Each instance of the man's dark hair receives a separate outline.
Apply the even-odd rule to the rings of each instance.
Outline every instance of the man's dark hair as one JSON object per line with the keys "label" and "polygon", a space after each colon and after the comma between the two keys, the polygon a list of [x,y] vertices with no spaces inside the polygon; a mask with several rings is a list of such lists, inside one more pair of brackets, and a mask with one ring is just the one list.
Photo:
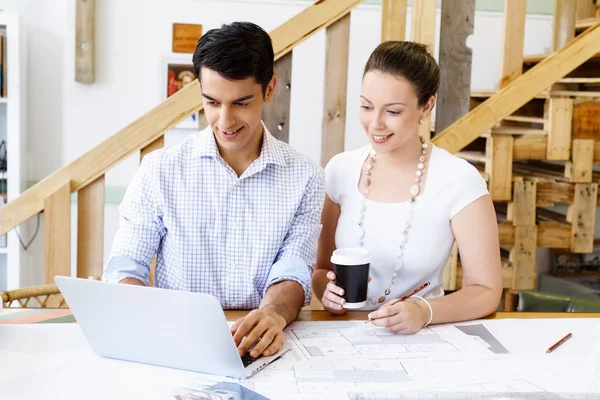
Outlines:
{"label": "man's dark hair", "polygon": [[264,96],[266,88],[273,76],[274,53],[271,39],[268,33],[257,25],[249,22],[235,22],[230,24],[223,24],[221,28],[208,30],[199,40],[193,56],[193,63],[195,72],[201,84],[201,68],[204,67],[216,71],[223,77],[230,80],[241,80],[252,77],[262,86]]}

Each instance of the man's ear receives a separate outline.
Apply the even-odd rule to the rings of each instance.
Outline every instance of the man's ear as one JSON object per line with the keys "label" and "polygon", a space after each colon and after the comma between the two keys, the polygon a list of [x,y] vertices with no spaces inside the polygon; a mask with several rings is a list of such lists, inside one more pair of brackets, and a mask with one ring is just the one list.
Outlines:
{"label": "man's ear", "polygon": [[264,102],[268,103],[272,100],[276,86],[277,82],[277,78],[274,74],[271,80],[267,86],[265,91]]}

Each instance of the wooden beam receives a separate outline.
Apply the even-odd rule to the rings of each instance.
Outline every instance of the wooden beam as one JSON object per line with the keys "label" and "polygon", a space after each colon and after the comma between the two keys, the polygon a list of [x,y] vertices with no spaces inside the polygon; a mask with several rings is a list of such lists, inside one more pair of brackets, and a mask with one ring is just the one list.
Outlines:
{"label": "wooden beam", "polygon": [[469,112],[471,85],[472,50],[466,44],[467,37],[473,33],[475,10],[475,0],[442,0],[441,17],[439,62],[441,75],[440,88],[437,95],[437,108],[435,122],[436,131],[440,132],[464,115]]}
{"label": "wooden beam", "polygon": [[526,11],[527,3],[524,1],[504,0],[503,28],[503,48],[501,62],[501,76],[499,88],[503,88],[522,74],[523,60],[523,52],[525,31]]}
{"label": "wooden beam", "polygon": [[87,279],[91,277],[102,278],[103,268],[104,232],[105,198],[105,177],[102,176],[95,181],[78,192],[78,209],[77,220],[78,224],[77,233],[77,277]]}
{"label": "wooden beam", "polygon": [[531,226],[535,225],[536,219],[536,197],[537,191],[536,182],[528,180],[516,179],[515,178],[513,192],[514,190],[513,201],[508,205],[511,210],[509,212],[512,216],[512,221],[514,226]]}
{"label": "wooden beam", "polygon": [[[526,1],[517,1],[505,0],[504,4],[501,67],[501,75],[498,86],[501,90],[522,74],[524,37],[526,14]],[[514,140],[501,140],[499,134],[499,128],[492,128],[492,137],[487,140],[488,147],[496,150],[489,153],[492,160],[488,163],[494,166],[494,174],[490,174],[489,186],[493,200],[507,201],[511,199],[512,166],[514,151]],[[508,205],[510,211],[513,211],[514,202]],[[515,129],[501,126],[500,129]],[[515,182],[515,192],[518,187],[518,182]],[[506,125],[506,121],[500,124]],[[521,206],[520,211],[523,211]]]}
{"label": "wooden beam", "polygon": [[[430,54],[434,55],[436,16],[437,3],[436,0],[421,0],[412,2],[412,41],[426,45]],[[431,138],[431,115],[428,118],[424,119],[422,123],[419,127],[419,135],[428,140]]]}
{"label": "wooden beam", "polygon": [[83,83],[93,83],[95,79],[94,55],[95,51],[95,0],[76,0],[76,11],[75,46],[75,81]]}
{"label": "wooden beam", "polygon": [[164,147],[164,135],[147,145],[140,150],[140,163],[146,155],[156,150],[160,149]]}
{"label": "wooden beam", "polygon": [[575,184],[575,190],[574,203],[569,209],[568,218],[572,225],[572,234],[570,251],[577,253],[589,253],[593,252],[594,246],[594,234],[596,218],[598,187],[597,183],[589,184]]}
{"label": "wooden beam", "polygon": [[512,175],[513,137],[508,135],[504,136],[500,135],[492,135],[486,142],[488,162],[486,162],[485,170],[490,176],[490,182],[489,189],[491,197],[495,201],[506,201],[511,200],[512,196],[511,190],[512,182]]}
{"label": "wooden beam", "polygon": [[296,46],[316,33],[320,30],[333,24],[345,16],[349,14],[351,10],[363,2],[363,0],[317,0],[311,5],[271,32],[272,41],[276,60],[282,57],[289,52]]}
{"label": "wooden beam", "polygon": [[326,58],[325,73],[324,106],[322,128],[321,162],[324,167],[334,155],[344,151],[347,95],[348,63],[350,27],[350,15],[348,15],[326,29]]}
{"label": "wooden beam", "polygon": [[[537,226],[537,247],[548,248],[552,248],[569,249],[571,244],[571,225],[550,221],[538,221]],[[500,222],[498,226],[500,246],[505,247],[509,247],[514,246],[516,232],[515,234],[516,227],[514,227],[510,221],[505,222]]]}
{"label": "wooden beam", "polygon": [[592,139],[596,141],[600,141],[600,103],[592,102],[584,102],[574,106],[573,110],[572,127],[572,137],[576,139]]}
{"label": "wooden beam", "polygon": [[513,141],[513,160],[542,160],[546,158],[547,150],[547,137],[539,135],[527,135],[520,137],[515,137]]}
{"label": "wooden beam", "polygon": [[476,107],[468,114],[450,126],[440,134],[431,139],[434,144],[452,153],[456,152],[468,145],[484,132],[490,129],[504,118],[514,112],[536,96],[540,92],[586,61],[600,50],[600,24],[596,24],[577,37],[560,50],[554,53],[533,67],[510,84]]}
{"label": "wooden beam", "polygon": [[569,160],[571,148],[571,131],[573,116],[573,100],[565,97],[553,97],[548,100],[548,118],[545,129],[548,133],[547,153],[546,158],[549,160]]}
{"label": "wooden beam", "polygon": [[554,0],[554,13],[553,32],[552,51],[555,51],[563,47],[575,37],[575,28],[577,16],[577,7],[573,0]]}
{"label": "wooden beam", "polygon": [[574,201],[574,184],[563,182],[549,182],[539,181],[537,185],[536,203],[538,207],[553,207],[555,203],[564,204],[572,204]]}
{"label": "wooden beam", "polygon": [[383,42],[392,40],[401,41],[405,41],[406,27],[407,0],[382,0],[382,20],[381,41]]}
{"label": "wooden beam", "polygon": [[534,224],[533,226],[523,226],[515,227],[515,246],[511,249],[509,258],[513,266],[513,283],[512,288],[516,290],[532,289],[536,287],[537,273],[536,260],[537,228]]}
{"label": "wooden beam", "polygon": [[552,221],[539,221],[537,225],[538,230],[537,247],[566,249],[570,248],[571,240],[571,226],[565,224]]}
{"label": "wooden beam", "polygon": [[59,188],[44,199],[44,255],[45,283],[48,284],[54,283],[54,277],[58,275],[65,276],[71,276],[71,197],[70,182],[63,183]]}
{"label": "wooden beam", "polygon": [[[91,183],[134,152],[153,142],[174,126],[202,107],[199,84],[197,80],[186,86],[126,127],[86,153],[76,160],[47,177],[3,207],[0,218],[0,235],[4,234],[37,213],[43,210],[45,197],[59,189],[66,180],[72,180],[72,190],[77,191]],[[270,33],[273,43],[276,60],[280,59],[297,45],[324,28],[334,23],[347,14],[363,0],[327,0],[314,3]]]}
{"label": "wooden beam", "polygon": [[571,182],[585,183],[592,182],[592,177],[594,157],[594,141],[590,139],[574,139],[572,142],[572,160],[565,163],[565,176],[570,179]]}
{"label": "wooden beam", "polygon": [[289,144],[290,113],[291,95],[292,59],[292,51],[276,62],[274,68],[275,75],[277,76],[277,82],[274,95],[271,102],[267,104],[263,107],[263,120],[267,128],[274,137]]}
{"label": "wooden beam", "polygon": [[577,15],[576,17],[577,21],[584,20],[590,18],[595,18],[595,9],[594,0],[577,0]]}

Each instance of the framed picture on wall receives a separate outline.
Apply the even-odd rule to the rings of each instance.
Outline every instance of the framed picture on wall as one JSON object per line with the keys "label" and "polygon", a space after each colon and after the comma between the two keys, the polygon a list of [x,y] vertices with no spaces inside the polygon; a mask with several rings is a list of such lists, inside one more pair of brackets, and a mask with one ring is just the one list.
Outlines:
{"label": "framed picture on wall", "polygon": [[[166,60],[164,69],[163,88],[163,94],[164,98],[168,98],[188,84],[193,83],[196,77],[191,60],[172,59]],[[175,126],[176,129],[183,129],[198,130],[198,113],[196,112]]]}

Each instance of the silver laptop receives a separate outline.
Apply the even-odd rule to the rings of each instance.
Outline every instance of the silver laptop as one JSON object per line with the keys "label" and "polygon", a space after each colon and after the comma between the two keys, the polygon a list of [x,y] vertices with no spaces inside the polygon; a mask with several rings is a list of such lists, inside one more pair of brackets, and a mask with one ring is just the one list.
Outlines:
{"label": "silver laptop", "polygon": [[56,276],[55,281],[94,352],[101,356],[116,359],[243,379],[251,376],[278,358],[288,350],[284,348],[274,355],[253,359],[248,356],[240,357],[222,308],[216,297],[205,294],[105,282],[61,276]]}

